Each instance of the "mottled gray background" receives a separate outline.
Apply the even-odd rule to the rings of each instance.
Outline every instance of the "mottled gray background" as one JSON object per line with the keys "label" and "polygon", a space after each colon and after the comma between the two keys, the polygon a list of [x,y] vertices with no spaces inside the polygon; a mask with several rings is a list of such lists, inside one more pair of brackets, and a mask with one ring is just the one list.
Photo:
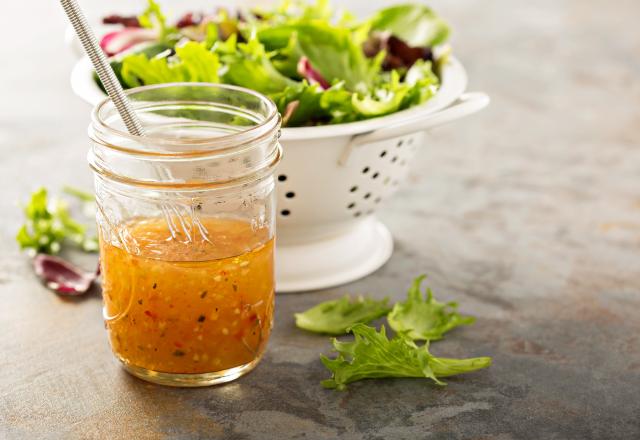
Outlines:
{"label": "mottled gray background", "polygon": [[[227,386],[194,390],[161,388],[131,378],[113,361],[102,325],[99,293],[77,301],[64,301],[43,288],[33,276],[27,258],[17,250],[13,237],[22,217],[16,204],[41,184],[56,190],[66,183],[89,187],[90,175],[85,163],[88,107],[70,93],[68,77],[72,59],[63,45],[64,19],[56,2],[5,2],[0,17],[0,192],[0,438],[78,438],[383,439],[449,438],[458,439],[640,439],[640,16],[640,1],[568,0],[435,0],[430,3],[454,25],[453,49],[468,69],[471,89],[489,92],[492,106],[473,118],[434,131],[414,164],[409,182],[394,199],[385,204],[380,215],[395,235],[396,250],[390,262],[375,274],[353,284],[323,292],[278,296],[275,331],[264,361],[253,373]],[[318,382],[327,376],[317,354],[330,350],[327,339],[295,330],[291,313],[348,292],[402,298],[411,278],[426,272],[435,291],[446,300],[459,300],[464,311],[479,317],[476,326],[459,330],[432,348],[435,354],[450,356],[492,355],[495,362],[489,370],[450,380],[444,389],[420,380],[385,380],[355,384],[342,394],[321,389]],[[136,1],[97,2],[83,1],[93,16],[123,8],[136,9]],[[381,6],[384,2],[352,2],[361,13]]]}

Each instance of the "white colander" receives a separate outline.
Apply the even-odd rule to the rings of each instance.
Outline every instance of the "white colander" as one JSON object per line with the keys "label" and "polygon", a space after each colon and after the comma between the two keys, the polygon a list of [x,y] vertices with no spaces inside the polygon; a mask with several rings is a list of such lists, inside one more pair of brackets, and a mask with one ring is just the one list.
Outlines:
{"label": "white colander", "polygon": [[[285,153],[277,171],[278,205],[276,267],[278,292],[304,291],[325,288],[349,282],[373,272],[386,262],[392,253],[393,243],[390,232],[375,216],[375,212],[381,202],[394,193],[405,178],[417,148],[425,146],[425,130],[479,111],[489,103],[489,97],[482,93],[464,93],[467,81],[464,69],[457,60],[452,59],[443,71],[441,88],[433,98],[423,105],[387,116],[360,122],[327,126],[292,128],[283,128],[281,141]],[[74,67],[70,81],[74,92],[86,101],[94,105],[104,99],[105,95],[93,81],[91,65],[87,59],[82,59]]]}

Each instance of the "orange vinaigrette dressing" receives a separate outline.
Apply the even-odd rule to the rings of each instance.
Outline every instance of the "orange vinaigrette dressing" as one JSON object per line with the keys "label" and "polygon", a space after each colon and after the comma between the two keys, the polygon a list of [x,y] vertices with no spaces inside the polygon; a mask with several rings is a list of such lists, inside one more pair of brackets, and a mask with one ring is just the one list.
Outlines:
{"label": "orange vinaigrette dressing", "polygon": [[253,229],[248,222],[226,219],[202,218],[201,223],[208,232],[209,242],[195,229],[190,240],[181,232],[173,239],[164,219],[151,218],[139,220],[126,224],[125,244],[135,255],[102,239],[100,245],[106,323],[113,351],[125,364],[157,372],[192,374],[214,372],[245,365],[259,358],[264,351],[272,326],[274,303],[274,285],[273,242],[267,229]]}

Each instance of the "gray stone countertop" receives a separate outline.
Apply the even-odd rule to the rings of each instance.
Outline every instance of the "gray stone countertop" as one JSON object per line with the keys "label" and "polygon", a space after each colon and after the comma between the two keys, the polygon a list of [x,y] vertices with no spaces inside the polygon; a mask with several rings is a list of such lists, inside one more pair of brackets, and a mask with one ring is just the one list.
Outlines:
{"label": "gray stone countertop", "polygon": [[[278,295],[274,332],[264,359],[254,372],[229,385],[200,389],[173,389],[147,384],[126,374],[112,357],[102,322],[99,292],[77,301],[65,301],[43,288],[32,274],[27,257],[16,249],[14,235],[22,219],[17,203],[42,184],[55,191],[68,183],[89,188],[92,181],[85,162],[88,108],[70,93],[68,75],[72,60],[61,42],[65,22],[56,3],[12,2],[2,24],[0,126],[0,248],[0,438],[56,438],[401,439],[640,439],[640,25],[640,4],[637,0],[603,1],[559,0],[521,1],[438,0],[430,3],[455,27],[454,50],[469,71],[471,89],[489,92],[493,104],[480,114],[432,132],[398,195],[384,204],[379,215],[394,233],[396,250],[388,264],[374,274],[352,284],[321,292]],[[318,383],[328,375],[317,356],[330,351],[329,339],[296,330],[292,314],[325,300],[353,292],[401,300],[413,276],[423,272],[440,298],[459,301],[463,312],[475,314],[478,322],[433,345],[434,354],[449,356],[493,356],[491,369],[449,380],[445,388],[421,380],[378,380],[353,384],[344,392],[326,391]],[[34,17],[37,25],[24,36],[19,17]]]}

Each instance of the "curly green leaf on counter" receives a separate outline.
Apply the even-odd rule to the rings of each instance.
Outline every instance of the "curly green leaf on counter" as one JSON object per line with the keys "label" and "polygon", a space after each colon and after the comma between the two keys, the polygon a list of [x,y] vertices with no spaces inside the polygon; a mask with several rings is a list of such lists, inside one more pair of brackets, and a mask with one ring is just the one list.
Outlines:
{"label": "curly green leaf on counter", "polygon": [[[443,303],[436,301],[431,290],[427,289],[425,298],[420,291],[420,286],[426,277],[422,275],[416,278],[408,292],[406,301],[397,303],[390,309],[387,298],[380,301],[362,297],[352,300],[347,296],[340,299],[323,302],[301,313],[295,314],[296,325],[300,328],[317,333],[339,335],[351,333],[355,336],[352,342],[343,342],[333,338],[332,343],[337,355],[333,360],[321,355],[321,361],[332,373],[332,378],[321,382],[325,388],[344,390],[347,384],[359,380],[381,378],[428,378],[440,385],[445,385],[439,378],[474,371],[491,365],[491,357],[463,359],[439,358],[429,354],[429,342],[442,339],[445,333],[461,325],[469,325],[475,322],[475,317],[459,315],[456,310],[457,304],[453,302]],[[379,331],[365,324],[385,315],[396,336],[388,340],[384,324]],[[421,340],[426,341],[421,345],[416,344]]]}
{"label": "curly green leaf on counter", "polygon": [[365,379],[388,378],[429,378],[439,385],[446,385],[439,378],[470,372],[489,367],[492,361],[490,357],[480,357],[464,359],[438,358],[430,354],[428,344],[418,346],[411,340],[402,336],[397,336],[391,340],[387,338],[384,325],[378,333],[375,328],[360,324],[356,324],[350,329],[354,336],[354,340],[350,342],[343,342],[333,339],[333,346],[338,355],[333,359],[321,355],[321,362],[332,372],[332,378],[322,381],[322,386],[331,389],[344,390],[349,383]]}
{"label": "curly green leaf on counter", "polygon": [[412,340],[428,340],[432,341],[441,339],[445,333],[459,326],[472,324],[476,321],[474,317],[460,315],[456,310],[458,306],[456,302],[441,303],[436,300],[431,289],[427,287],[425,299],[420,291],[421,282],[427,277],[423,275],[414,280],[413,284],[408,292],[406,301],[395,304],[387,319],[391,328],[395,331],[404,334]]}

